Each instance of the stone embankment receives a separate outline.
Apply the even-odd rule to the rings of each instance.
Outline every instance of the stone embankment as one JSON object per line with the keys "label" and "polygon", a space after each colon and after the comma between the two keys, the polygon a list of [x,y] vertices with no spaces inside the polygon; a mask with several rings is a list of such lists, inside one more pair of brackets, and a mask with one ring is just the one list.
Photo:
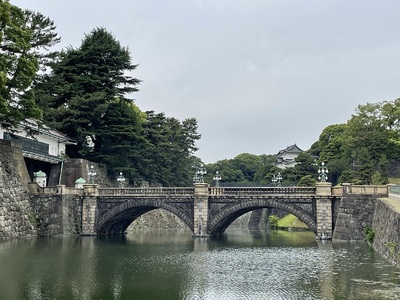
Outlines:
{"label": "stone embankment", "polygon": [[400,228],[400,198],[385,198],[383,199],[378,199],[376,203],[375,211],[372,225],[372,229],[375,234],[372,246],[376,250],[397,266],[400,266],[400,234],[399,236]]}
{"label": "stone embankment", "polygon": [[73,234],[77,235],[81,233],[81,199],[75,195],[36,195],[31,197],[31,201],[32,213],[34,217],[34,225],[37,230],[37,235],[40,236],[68,235]]}
{"label": "stone embankment", "polygon": [[376,200],[376,196],[366,195],[346,195],[340,201],[339,210],[336,218],[336,222],[333,234],[333,241],[365,241],[365,231],[367,227],[372,227]]}
{"label": "stone embankment", "polygon": [[12,142],[0,140],[0,238],[16,238],[26,236],[36,236],[36,231],[32,223],[34,218],[29,201],[29,197],[26,189],[23,184],[16,166],[17,165],[16,160],[22,158],[21,149],[10,143]]}

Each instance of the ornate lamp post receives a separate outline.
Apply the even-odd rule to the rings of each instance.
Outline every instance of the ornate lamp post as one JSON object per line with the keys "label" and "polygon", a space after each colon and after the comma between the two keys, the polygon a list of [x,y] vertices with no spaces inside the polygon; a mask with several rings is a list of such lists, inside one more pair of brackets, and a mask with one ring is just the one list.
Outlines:
{"label": "ornate lamp post", "polygon": [[117,176],[117,181],[120,188],[122,188],[123,187],[126,180],[125,177],[124,177],[122,172],[120,172],[118,178]]}
{"label": "ornate lamp post", "polygon": [[97,174],[95,170],[93,165],[91,165],[88,173],[89,179],[89,183],[92,184],[94,183],[94,176],[98,175]]}
{"label": "ornate lamp post", "polygon": [[281,184],[282,177],[280,172],[279,171],[276,178],[277,180],[277,185],[280,186]]}
{"label": "ornate lamp post", "polygon": [[220,187],[220,186],[219,182],[223,179],[222,178],[218,171],[216,171],[215,176],[213,178],[214,181],[216,182],[215,187]]}
{"label": "ornate lamp post", "polygon": [[276,186],[281,184],[282,177],[280,172],[279,171],[277,175],[274,174],[272,180],[273,184]]}
{"label": "ornate lamp post", "polygon": [[200,167],[194,167],[197,169],[194,176],[193,177],[193,182],[196,183],[204,183],[204,178],[203,176],[207,173],[204,167],[203,168],[203,164],[201,164]]}
{"label": "ornate lamp post", "polygon": [[274,173],[272,180],[270,181],[272,181],[274,186],[276,186],[277,181],[278,181],[275,174]]}
{"label": "ornate lamp post", "polygon": [[328,178],[328,172],[329,172],[327,167],[326,167],[324,162],[322,162],[321,165],[318,170],[319,177],[317,178],[321,181],[319,182],[326,182]]}
{"label": "ornate lamp post", "polygon": [[193,183],[199,183],[199,177],[197,173],[197,171],[196,171],[193,177]]}

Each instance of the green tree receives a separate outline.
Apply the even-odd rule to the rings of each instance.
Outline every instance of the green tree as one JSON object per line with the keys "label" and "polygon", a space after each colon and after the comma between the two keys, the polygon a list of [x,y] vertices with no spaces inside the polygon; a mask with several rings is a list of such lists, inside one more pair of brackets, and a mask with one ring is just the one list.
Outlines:
{"label": "green tree", "polygon": [[[141,177],[141,167],[139,163],[142,156],[142,148],[146,141],[142,133],[142,124],[146,115],[140,111],[137,106],[131,103],[117,99],[109,105],[102,121],[103,126],[99,133],[103,139],[103,145],[100,152],[96,152],[92,159],[106,165],[110,176],[115,178],[121,172],[132,182]],[[90,153],[86,156],[90,157]]]}
{"label": "green tree", "polygon": [[200,137],[197,131],[197,120],[193,118],[186,119],[182,122],[174,118],[167,118],[164,113],[157,113],[150,111],[146,112],[147,116],[144,126],[144,136],[147,142],[143,146],[142,159],[144,163],[143,170],[144,177],[153,184],[160,184],[166,186],[188,185],[192,183],[193,171],[192,167],[195,163],[195,159],[193,155],[197,148],[195,144]]}
{"label": "green tree", "polygon": [[84,38],[80,47],[76,49],[69,48],[61,53],[59,61],[51,65],[52,73],[37,84],[37,90],[42,97],[41,106],[44,112],[44,119],[51,125],[72,137],[78,138],[78,145],[67,147],[67,154],[73,157],[85,157],[89,153],[100,154],[103,146],[103,138],[101,134],[103,125],[103,119],[107,117],[108,106],[117,98],[122,101],[131,102],[131,99],[126,98],[128,94],[136,91],[139,80],[126,74],[135,69],[137,65],[132,64],[129,50],[121,45],[105,28],[96,28]]}
{"label": "green tree", "polygon": [[233,167],[241,171],[244,177],[247,182],[253,182],[254,180],[255,175],[259,169],[261,165],[262,162],[260,156],[252,154],[247,153],[243,153],[238,155],[232,160]]}
{"label": "green tree", "polygon": [[35,101],[35,95],[31,87],[34,80],[37,76],[39,69],[45,66],[51,56],[46,50],[60,40],[54,31],[55,27],[53,21],[39,13],[26,10],[24,11],[6,1],[0,1],[0,126],[7,129],[11,129],[16,126],[20,122],[30,118],[40,120],[42,115],[40,110]]}
{"label": "green tree", "polygon": [[232,159],[225,159],[217,162],[213,164],[206,164],[207,174],[205,177],[205,181],[210,183],[213,182],[213,178],[217,170],[222,177],[221,184],[226,184],[243,183],[247,182],[245,177],[242,171],[237,168]]}
{"label": "green tree", "polygon": [[318,166],[316,165],[315,158],[307,152],[302,152],[295,158],[296,164],[294,167],[287,168],[282,171],[283,183],[287,185],[297,185],[301,178],[305,176],[310,175],[316,178],[317,174]]}
{"label": "green tree", "polygon": [[313,155],[319,158],[320,161],[328,162],[340,159],[346,154],[345,141],[345,136],[347,128],[347,124],[334,124],[326,127],[319,136],[319,140],[312,145],[309,152]]}
{"label": "green tree", "polygon": [[273,176],[282,171],[281,169],[275,166],[276,159],[276,155],[260,155],[261,163],[261,164],[256,172],[254,176],[254,181],[261,184],[271,184]]}
{"label": "green tree", "polygon": [[310,175],[306,175],[301,178],[298,183],[298,186],[302,186],[309,187],[315,186],[315,185],[317,181],[315,178],[315,176]]}
{"label": "green tree", "polygon": [[[371,184],[374,172],[379,171],[378,163],[381,159],[382,155],[392,155],[387,149],[394,149],[391,146],[388,122],[389,117],[384,115],[384,106],[388,103],[368,103],[365,105],[359,105],[355,113],[347,123],[346,140],[346,144],[351,154],[353,170],[356,172],[355,177],[358,184]],[[387,174],[380,174],[384,177],[387,177]]]}

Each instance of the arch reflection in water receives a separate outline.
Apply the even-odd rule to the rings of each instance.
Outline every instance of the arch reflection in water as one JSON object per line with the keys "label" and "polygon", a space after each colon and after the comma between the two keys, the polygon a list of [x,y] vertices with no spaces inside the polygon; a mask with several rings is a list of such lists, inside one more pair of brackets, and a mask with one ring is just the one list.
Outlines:
{"label": "arch reflection in water", "polygon": [[116,237],[71,237],[0,242],[0,293],[2,299],[133,299],[217,299],[395,299],[400,291],[399,272],[365,244],[336,244],[329,242],[316,242],[312,232],[253,231],[227,229],[227,235],[221,238],[203,239],[193,239],[189,230],[179,231],[148,231]]}

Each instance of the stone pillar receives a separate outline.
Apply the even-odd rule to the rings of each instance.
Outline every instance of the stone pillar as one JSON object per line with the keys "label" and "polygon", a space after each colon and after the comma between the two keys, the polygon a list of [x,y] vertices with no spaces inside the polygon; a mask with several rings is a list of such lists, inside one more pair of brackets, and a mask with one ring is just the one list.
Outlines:
{"label": "stone pillar", "polygon": [[196,183],[194,186],[194,237],[204,237],[208,236],[208,219],[209,221],[208,214],[208,184],[204,183]]}
{"label": "stone pillar", "polygon": [[66,186],[64,185],[57,185],[57,194],[65,194],[66,192]]}
{"label": "stone pillar", "polygon": [[320,182],[316,184],[316,223],[317,227],[316,238],[322,240],[328,240],[332,239],[333,230],[332,217],[332,204],[331,193],[331,183],[327,182]]}
{"label": "stone pillar", "polygon": [[95,226],[96,216],[97,204],[98,188],[97,190],[98,185],[94,184],[88,184],[83,186],[84,190],[84,197],[82,205],[83,205],[82,210],[82,231],[81,235],[96,235]]}

